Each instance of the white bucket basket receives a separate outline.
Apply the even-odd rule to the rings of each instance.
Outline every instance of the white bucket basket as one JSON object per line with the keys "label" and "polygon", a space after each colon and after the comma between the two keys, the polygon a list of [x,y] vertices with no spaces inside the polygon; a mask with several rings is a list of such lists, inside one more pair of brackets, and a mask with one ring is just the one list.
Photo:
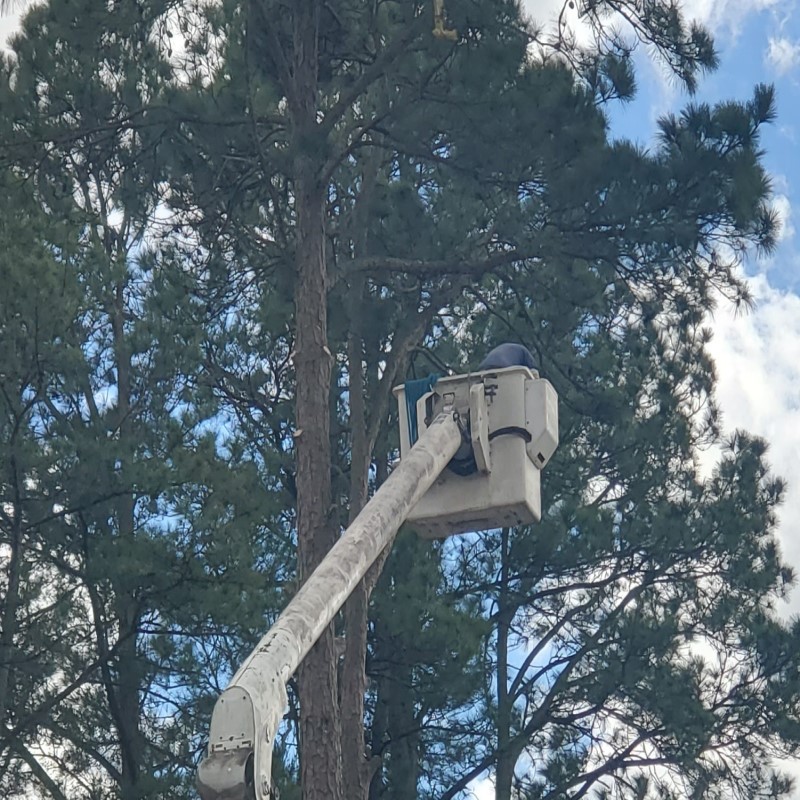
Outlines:
{"label": "white bucket basket", "polygon": [[420,436],[438,414],[445,412],[457,414],[464,427],[465,443],[454,460],[412,510],[407,520],[421,535],[430,538],[442,538],[453,534],[527,524],[541,520],[540,474],[558,446],[558,397],[551,384],[528,367],[514,367],[440,378],[428,393],[423,395],[409,413],[404,384],[394,389],[399,408],[401,459],[413,446],[412,433],[416,426]]}

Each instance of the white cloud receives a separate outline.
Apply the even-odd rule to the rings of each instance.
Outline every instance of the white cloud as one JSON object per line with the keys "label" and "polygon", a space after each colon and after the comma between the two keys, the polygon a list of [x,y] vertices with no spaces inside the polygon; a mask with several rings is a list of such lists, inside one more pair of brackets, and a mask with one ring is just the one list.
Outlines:
{"label": "white cloud", "polygon": [[770,37],[768,41],[768,46],[765,55],[765,61],[770,66],[780,75],[785,75],[797,66],[800,62],[800,41],[795,40],[791,40],[785,37]]}
{"label": "white cloud", "polygon": [[489,778],[481,778],[471,783],[468,789],[471,800],[495,800],[495,787],[493,779]]}
{"label": "white cloud", "polygon": [[[800,572],[800,537],[796,536],[800,525],[800,296],[770,287],[766,274],[762,274],[749,281],[756,303],[754,310],[744,315],[735,315],[728,305],[720,304],[712,324],[714,335],[710,348],[717,365],[718,376],[717,393],[723,413],[723,425],[728,432],[740,427],[765,438],[770,445],[768,459],[775,472],[788,480],[788,489],[785,503],[779,512],[780,524],[778,533],[785,560]],[[800,590],[794,589],[790,604],[791,612],[800,612]]]}
{"label": "white cloud", "polygon": [[555,25],[562,10],[566,5],[566,0],[523,0],[523,9],[530,18],[538,24],[544,26]]}
{"label": "white cloud", "polygon": [[777,193],[772,196],[771,204],[778,216],[778,228],[777,237],[779,242],[793,237],[795,233],[795,229],[792,220],[792,207],[789,199],[786,194],[781,193]]}
{"label": "white cloud", "polygon": [[531,21],[540,32],[545,40],[552,40],[558,32],[560,22],[563,26],[561,33],[568,39],[574,36],[574,41],[581,46],[592,46],[593,36],[590,26],[581,18],[580,11],[582,0],[522,0],[523,13]]}
{"label": "white cloud", "polygon": [[[743,31],[745,22],[751,15],[770,10],[784,9],[787,3],[780,0],[681,0],[682,10],[686,18],[706,26],[715,35],[729,35],[735,39]],[[583,4],[583,0],[539,0],[523,0],[523,6],[528,15],[538,23],[547,27],[555,25],[560,14],[564,11],[564,21],[574,30],[580,31],[579,12]],[[615,26],[624,28],[621,16],[612,15],[607,21],[609,27]]]}
{"label": "white cloud", "polygon": [[19,27],[21,14],[17,13],[13,13],[5,15],[0,15],[0,51],[7,49],[7,45],[9,37],[16,33]]}
{"label": "white cloud", "polygon": [[743,31],[743,24],[749,16],[768,10],[775,9],[781,5],[780,0],[684,0],[681,5],[684,13],[688,18],[698,22],[709,28],[712,33],[717,34],[724,33],[736,38]]}

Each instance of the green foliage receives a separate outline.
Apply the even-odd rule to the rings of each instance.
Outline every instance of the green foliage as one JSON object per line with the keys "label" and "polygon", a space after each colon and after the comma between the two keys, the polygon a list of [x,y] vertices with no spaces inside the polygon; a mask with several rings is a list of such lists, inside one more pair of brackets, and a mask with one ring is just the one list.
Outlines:
{"label": "green foliage", "polygon": [[[21,555],[4,566],[7,587],[18,580],[21,592],[5,592],[3,658],[10,693],[4,706],[2,793],[12,798],[38,792],[59,797],[171,797],[188,792],[212,700],[281,601],[290,538],[280,488],[265,480],[264,460],[233,443],[204,362],[211,339],[203,304],[193,293],[180,248],[155,246],[149,230],[164,195],[157,123],[134,132],[113,128],[120,119],[141,119],[145,107],[163,87],[164,67],[155,41],[170,7],[125,4],[125,9],[55,5],[32,10],[2,90],[16,112],[6,159],[15,165],[4,177],[2,202],[16,211],[3,214],[3,282],[11,291],[3,305],[3,340],[13,344],[0,376],[5,406],[3,478],[4,540]],[[103,61],[84,39],[94,29]]]}

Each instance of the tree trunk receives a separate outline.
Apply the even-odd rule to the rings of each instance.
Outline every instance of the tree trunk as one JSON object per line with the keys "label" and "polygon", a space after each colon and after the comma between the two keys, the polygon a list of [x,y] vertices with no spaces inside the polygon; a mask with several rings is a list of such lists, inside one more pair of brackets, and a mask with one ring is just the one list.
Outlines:
{"label": "tree trunk", "polygon": [[390,729],[394,738],[391,743],[391,755],[387,782],[390,788],[388,796],[392,800],[417,800],[420,768],[419,721],[416,714],[413,669],[410,665],[401,663],[395,666],[388,692],[391,718]]}
{"label": "tree trunk", "polygon": [[[378,762],[377,758],[373,761],[367,751],[364,718],[364,706],[367,683],[365,668],[368,629],[369,599],[383,564],[382,557],[354,590],[344,609],[346,639],[342,668],[340,702],[342,726],[342,756],[345,797],[349,800],[368,800],[370,784]],[[366,404],[367,389],[364,370],[364,332],[361,323],[362,306],[365,301],[366,283],[362,275],[352,280],[348,293],[350,326],[347,344],[349,387],[348,400],[351,434],[351,449],[348,523],[352,522],[369,500],[369,472],[373,443],[369,435],[369,416]],[[355,258],[368,253],[368,215],[380,160],[377,152],[371,151],[362,174],[361,190],[355,207],[350,235]]]}
{"label": "tree trunk", "polygon": [[[342,759],[345,796],[350,800],[366,800],[372,774],[365,756],[364,725],[364,694],[366,689],[365,658],[367,643],[368,592],[365,580],[361,580],[345,605],[345,628],[346,634],[341,683]],[[354,520],[368,500],[368,470],[370,455],[368,451],[362,361],[362,341],[354,307],[363,297],[363,280],[358,279],[351,288],[354,298],[350,314],[351,326],[348,343],[349,406],[351,426],[351,458],[349,523]]]}
{"label": "tree trunk", "polygon": [[3,602],[2,615],[0,622],[0,720],[4,721],[8,705],[8,689],[12,682],[13,674],[12,666],[15,656],[14,640],[17,633],[17,613],[19,602],[20,581],[23,564],[22,544],[22,507],[21,486],[23,477],[20,473],[14,451],[16,444],[12,439],[10,461],[10,481],[13,487],[13,505],[11,510],[8,573],[6,592]]}
{"label": "tree trunk", "polygon": [[[296,275],[295,286],[296,332],[294,361],[296,382],[295,431],[298,555],[301,580],[305,580],[336,541],[337,529],[331,513],[331,460],[329,400],[333,360],[327,342],[327,271],[325,253],[325,188],[320,181],[316,137],[319,2],[307,0],[295,3],[291,92],[290,102],[294,126],[294,194],[296,218]],[[341,738],[333,628],[331,624],[304,661],[298,673],[300,708],[301,779],[303,800],[342,800]]]}
{"label": "tree trunk", "polygon": [[508,572],[509,548],[509,528],[503,528],[501,535],[501,570],[498,603],[497,656],[497,743],[498,751],[496,769],[496,800],[510,800],[515,766],[514,755],[510,752],[511,720],[512,707],[508,692],[509,681],[508,668],[508,642],[512,611],[509,602],[509,576]]}
{"label": "tree trunk", "polygon": [[[331,356],[327,346],[327,300],[324,249],[324,207],[321,189],[306,171],[298,171],[296,179],[297,238],[296,327],[295,363],[296,375],[296,430],[295,435],[298,550],[301,581],[307,578],[336,541],[336,529],[331,516],[331,452],[329,434],[329,398],[331,374]],[[338,709],[333,628],[332,624],[305,659],[299,671],[301,767],[302,797],[306,800],[337,800],[342,797],[341,770],[341,733]]]}
{"label": "tree trunk", "polygon": [[[122,800],[138,800],[144,796],[145,788],[142,784],[143,739],[140,727],[140,709],[141,671],[137,649],[137,638],[139,623],[139,605],[131,587],[126,583],[124,572],[116,582],[114,604],[118,627],[118,641],[116,703],[118,710],[117,723],[121,754],[121,776],[120,787]],[[131,418],[131,398],[132,392],[130,351],[125,340],[124,322],[125,318],[124,280],[117,284],[114,302],[113,332],[115,358],[117,370],[118,415],[117,430],[122,453],[132,447]],[[120,459],[118,480],[123,493],[115,504],[120,548],[132,547],[135,534],[135,515],[133,487],[129,485],[129,460],[134,456],[130,453]]]}

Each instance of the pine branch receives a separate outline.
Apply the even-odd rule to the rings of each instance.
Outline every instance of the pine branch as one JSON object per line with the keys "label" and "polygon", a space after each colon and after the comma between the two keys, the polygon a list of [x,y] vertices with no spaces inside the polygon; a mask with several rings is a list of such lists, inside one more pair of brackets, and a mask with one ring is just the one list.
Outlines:
{"label": "pine branch", "polygon": [[15,741],[12,748],[22,759],[27,764],[36,780],[46,789],[54,800],[69,800],[61,789],[36,758],[25,746],[21,741]]}
{"label": "pine branch", "polygon": [[373,83],[384,75],[387,67],[402,52],[407,49],[409,44],[418,35],[427,29],[427,22],[421,14],[405,29],[404,35],[399,36],[380,52],[372,63],[346,91],[342,93],[332,107],[326,112],[319,126],[321,135],[327,136],[346,112],[350,109],[368,88]]}
{"label": "pine branch", "polygon": [[345,265],[343,271],[344,275],[356,272],[367,272],[378,276],[382,273],[404,273],[428,277],[450,275],[468,275],[476,278],[498,267],[518,261],[534,258],[538,255],[520,253],[517,249],[494,254],[482,259],[449,259],[429,260],[371,256],[355,259]]}

